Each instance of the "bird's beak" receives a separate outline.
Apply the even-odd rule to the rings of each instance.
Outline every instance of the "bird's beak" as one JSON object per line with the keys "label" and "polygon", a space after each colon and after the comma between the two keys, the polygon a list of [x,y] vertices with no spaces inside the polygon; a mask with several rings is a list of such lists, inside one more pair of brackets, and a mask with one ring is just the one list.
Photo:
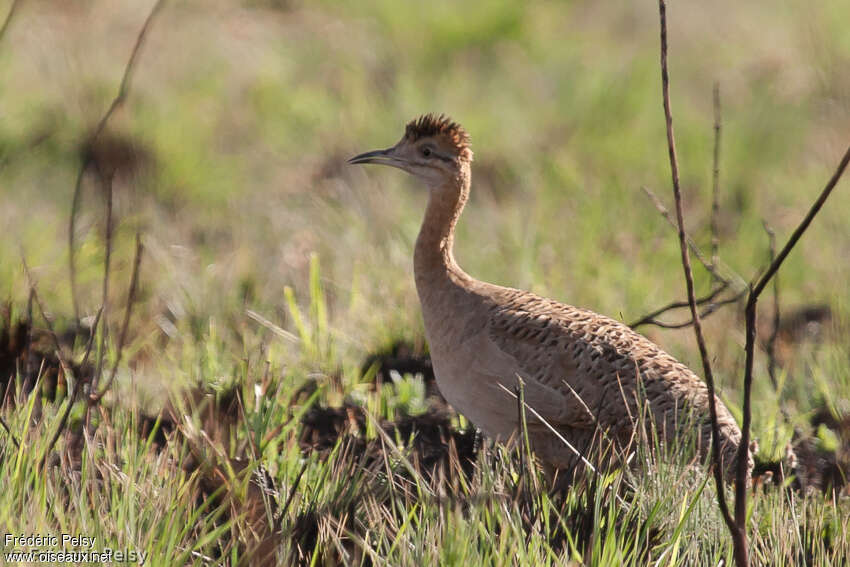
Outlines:
{"label": "bird's beak", "polygon": [[406,162],[395,155],[394,147],[382,150],[376,150],[360,154],[348,160],[348,164],[380,164],[405,169]]}

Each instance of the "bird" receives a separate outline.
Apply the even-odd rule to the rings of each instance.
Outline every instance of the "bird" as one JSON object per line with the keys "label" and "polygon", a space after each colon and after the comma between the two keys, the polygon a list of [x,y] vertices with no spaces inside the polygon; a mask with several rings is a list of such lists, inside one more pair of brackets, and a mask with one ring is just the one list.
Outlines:
{"label": "bird", "polygon": [[[654,432],[663,443],[672,444],[681,439],[688,422],[703,458],[707,459],[712,438],[708,387],[695,373],[645,337],[612,318],[527,292],[480,281],[465,273],[454,256],[455,229],[470,194],[473,155],[467,130],[444,114],[425,114],[407,123],[402,137],[393,147],[361,153],[347,161],[351,164],[378,164],[401,169],[425,184],[429,197],[413,254],[414,276],[437,385],[444,398],[489,437],[504,441],[514,438],[523,425],[517,397],[521,395],[529,411],[524,419],[528,440],[549,474],[572,480],[590,464],[590,451],[606,440],[621,453],[633,444],[641,415],[649,416]],[[715,396],[721,468],[728,482],[734,479],[741,432],[728,408]],[[748,448],[748,470],[752,469],[752,451]]]}

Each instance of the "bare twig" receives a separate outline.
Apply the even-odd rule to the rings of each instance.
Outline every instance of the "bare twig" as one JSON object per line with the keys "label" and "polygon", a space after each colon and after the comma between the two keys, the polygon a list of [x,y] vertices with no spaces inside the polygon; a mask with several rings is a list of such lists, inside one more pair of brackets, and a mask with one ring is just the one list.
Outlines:
{"label": "bare twig", "polygon": [[744,390],[742,438],[737,457],[735,500],[735,517],[738,529],[742,531],[745,527],[746,515],[746,481],[748,473],[748,461],[747,456],[749,448],[751,419],[751,391],[753,376],[754,348],[756,337],[756,309],[759,296],[778,271],[782,264],[809,226],[828,198],[850,162],[850,147],[848,147],[838,166],[815,202],[782,249],[755,285],[751,287],[745,312],[746,316],[746,330]]}
{"label": "bare twig", "polygon": [[[666,324],[658,321],[657,317],[673,310],[689,307],[689,302],[685,301],[674,301],[651,312],[628,325],[629,327],[634,328],[649,324],[666,327]],[[696,300],[697,305],[713,304],[716,298],[728,288],[728,282],[723,282],[707,295]],[[680,326],[688,326],[692,322],[688,322]]]}
{"label": "bare twig", "polygon": [[[53,340],[57,355],[64,376],[71,376],[71,369],[64,356],[59,341],[52,324],[37,293],[35,283],[26,261],[22,253],[22,262],[30,286],[31,292],[43,318],[48,326],[49,333]],[[42,467],[47,461],[48,457],[64,428],[71,410],[82,389],[83,383],[82,377],[76,377],[71,398],[60,420],[59,426],[48,444],[42,459]],[[91,352],[98,324],[101,317],[101,311],[99,310],[94,321],[84,357],[80,367],[85,367]]]}
{"label": "bare twig", "polygon": [[660,59],[662,82],[662,93],[665,118],[668,149],[675,205],[682,264],[685,277],[688,300],[693,321],[694,331],[702,360],[708,391],[712,436],[712,444],[713,470],[717,492],[718,503],[724,520],[733,536],[736,563],[741,567],[748,565],[746,542],[746,532],[739,529],[730,514],[725,496],[725,487],[723,479],[723,468],[720,455],[720,442],[717,418],[714,381],[696,302],[693,278],[684,226],[681,192],[679,184],[679,177],[669,93],[669,80],[667,62],[667,42],[666,9],[664,0],[659,0],[660,32]]}
{"label": "bare twig", "polygon": [[[79,396],[82,390],[83,382],[82,377],[75,377],[75,381],[71,396],[54,434],[47,446],[42,459],[42,467],[46,464],[52,450],[65,428],[69,415]],[[102,310],[100,308],[97,313],[91,329],[91,333],[87,344],[85,353],[81,364],[81,368],[87,364],[94,343],[97,327],[101,319]]]}
{"label": "bare twig", "polygon": [[110,372],[109,378],[98,393],[93,386],[90,398],[90,403],[95,403],[101,399],[109,389],[115,378],[122,356],[127,334],[133,306],[137,291],[140,267],[143,250],[140,233],[136,233],[136,248],[130,286],[128,293],[127,304],[117,346],[117,355]]}
{"label": "bare twig", "polygon": [[[710,273],[714,279],[720,282],[728,282],[736,292],[747,289],[746,281],[730,267],[719,259],[714,266],[693,239],[685,232],[685,239],[688,247],[697,259],[705,268]],[[641,186],[641,190],[649,197],[655,207],[666,221],[677,231],[679,228],[677,222],[671,215],[661,200],[647,186]]]}
{"label": "bare twig", "polygon": [[64,372],[67,374],[70,367],[67,362],[62,350],[58,337],[53,327],[51,319],[47,316],[46,311],[36,289],[36,283],[29,268],[22,249],[21,254],[22,264],[29,284],[31,297],[35,302],[39,309],[40,313],[48,328],[48,333],[51,337],[53,342],[57,357]]}
{"label": "bare twig", "polygon": [[787,242],[753,289],[754,294],[757,298],[776,273],[788,255],[797,243],[823,205],[842,176],[850,160],[850,148],[849,146],[837,167],[837,168],[817,199]]}
{"label": "bare twig", "polygon": [[82,192],[82,185],[84,176],[88,166],[88,157],[81,166],[77,175],[72,201],[69,224],[68,243],[69,241],[69,275],[70,291],[76,324],[79,325],[80,317],[80,310],[78,298],[76,279],[75,244],[76,219]]}
{"label": "bare twig", "polygon": [[[97,363],[91,382],[91,393],[97,392],[97,386],[103,369],[108,331],[108,296],[111,265],[111,257],[113,245],[113,179],[111,176],[104,181],[107,194],[107,205],[106,212],[104,269],[102,283],[102,299],[100,308],[104,322],[100,336]],[[87,414],[87,423],[90,418]]]}
{"label": "bare twig", "polygon": [[719,83],[715,82],[713,90],[714,122],[713,170],[712,181],[712,204],[710,225],[711,235],[711,263],[712,267],[716,267],[718,261],[719,239],[718,219],[719,213],[719,183],[720,169],[719,164],[721,140],[721,104]]}
{"label": "bare twig", "polygon": [[6,16],[0,29],[0,42],[5,35],[14,16],[18,7],[20,0],[13,0],[8,11]]}
{"label": "bare twig", "polygon": [[[696,300],[697,305],[709,304],[708,308],[702,311],[701,317],[707,317],[723,306],[734,303],[742,299],[748,293],[748,287],[744,279],[720,260],[715,246],[712,250],[712,256],[710,261],[691,237],[685,232],[685,239],[690,250],[719,285],[702,298]],[[645,325],[652,325],[667,329],[680,329],[693,325],[693,318],[679,323],[666,323],[657,319],[661,315],[672,310],[689,307],[689,301],[674,301],[649,313],[628,325],[633,328]],[[659,197],[647,187],[643,186],[641,188],[665,220],[678,232],[679,228],[677,223]],[[715,302],[716,298],[723,292],[731,288],[734,294],[723,300]],[[714,243],[717,232],[715,225],[715,211],[712,215],[712,238]],[[719,151],[715,146],[715,154]]]}
{"label": "bare twig", "polygon": [[[30,288],[30,294],[39,308],[40,313],[48,328],[48,331],[53,341],[56,355],[60,365],[61,373],[57,378],[57,386],[61,378],[67,383],[68,376],[72,375],[71,366],[66,360],[64,355],[57,335],[36,290],[36,285],[28,266],[23,251],[21,251],[22,263]],[[49,444],[42,461],[42,465],[47,462],[47,456],[58,438],[70,412],[70,408],[73,404],[73,400],[66,410],[60,423],[60,426]],[[75,382],[73,394],[74,399],[78,393],[78,389],[82,388],[82,378],[74,376]],[[94,327],[89,339],[89,345],[92,344],[94,337]],[[34,387],[33,395],[34,395],[39,383],[38,378]],[[99,320],[99,312],[96,321]],[[88,350],[85,357],[88,358]],[[38,375],[41,376],[41,370]]]}
{"label": "bare twig", "polygon": [[[746,290],[737,294],[723,299],[716,302],[709,303],[707,307],[700,312],[700,318],[704,319],[711,315],[722,307],[726,305],[738,302],[746,295]],[[695,323],[692,317],[684,321],[676,323],[667,323],[654,318],[640,324],[647,324],[659,327],[664,329],[675,330],[690,327]]]}
{"label": "bare twig", "polygon": [[[108,121],[116,110],[123,104],[127,97],[140,52],[152,23],[164,3],[164,0],[157,0],[146,19],[137,37],[124,71],[117,94],[89,137],[87,142],[90,147],[103,132]],[[83,180],[86,171],[91,164],[92,159],[91,152],[84,152],[76,180],[69,222],[69,270],[70,284],[76,320],[79,324],[80,315],[77,299],[75,253],[75,223],[80,200]]]}
{"label": "bare twig", "polygon": [[26,322],[27,326],[27,340],[24,355],[25,356],[24,363],[24,381],[22,391],[27,391],[30,385],[32,372],[31,361],[31,354],[33,335],[33,313],[34,291],[32,287],[28,295],[27,308],[27,318]]}
{"label": "bare twig", "polygon": [[125,100],[129,92],[133,74],[140,52],[145,40],[150,27],[154,19],[164,4],[164,0],[157,0],[147,17],[140,30],[128,61],[124,71],[117,95],[114,99],[96,127],[93,139],[100,135],[109,119],[115,111]]}
{"label": "bare twig", "polygon": [[[776,366],[775,347],[779,332],[780,322],[779,289],[779,278],[777,273],[773,280],[773,312],[771,333],[765,346],[765,349],[768,360],[768,374],[774,390],[778,392],[778,382],[776,376]],[[776,237],[775,232],[765,220],[763,224],[769,239],[769,258],[771,263],[775,260],[776,254]]]}

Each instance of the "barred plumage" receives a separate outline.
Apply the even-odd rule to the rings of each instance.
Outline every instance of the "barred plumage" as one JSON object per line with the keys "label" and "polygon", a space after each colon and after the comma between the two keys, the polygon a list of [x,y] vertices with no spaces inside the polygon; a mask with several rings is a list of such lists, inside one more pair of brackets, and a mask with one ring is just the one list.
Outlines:
{"label": "barred plumage", "polygon": [[[438,387],[449,402],[490,436],[506,439],[515,433],[519,425],[516,401],[509,395],[521,378],[526,401],[547,423],[533,417],[529,422],[529,434],[535,450],[551,469],[574,472],[582,461],[574,450],[587,450],[601,435],[619,449],[634,441],[635,430],[642,415],[648,417],[662,443],[679,440],[685,426],[695,427],[700,450],[706,456],[711,442],[707,387],[697,375],[644,337],[613,319],[519,290],[497,286],[473,279],[460,268],[453,255],[454,229],[469,195],[471,158],[468,135],[462,127],[445,116],[426,115],[408,123],[403,139],[393,147],[352,157],[351,163],[380,163],[400,168],[423,180],[431,192],[414,253],[414,272]],[[741,434],[730,412],[718,398],[717,409],[723,467],[731,481]],[[570,442],[571,448],[551,433],[549,425]]]}

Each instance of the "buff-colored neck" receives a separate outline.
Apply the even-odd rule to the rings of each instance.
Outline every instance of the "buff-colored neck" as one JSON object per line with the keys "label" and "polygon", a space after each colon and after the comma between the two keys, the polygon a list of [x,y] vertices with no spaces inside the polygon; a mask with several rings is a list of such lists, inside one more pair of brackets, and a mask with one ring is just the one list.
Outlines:
{"label": "buff-colored neck", "polygon": [[453,256],[454,233],[457,222],[469,195],[470,179],[469,164],[464,164],[457,176],[446,181],[441,185],[430,188],[430,195],[423,222],[416,243],[414,255],[414,270],[418,288],[443,281],[468,277],[457,264]]}

